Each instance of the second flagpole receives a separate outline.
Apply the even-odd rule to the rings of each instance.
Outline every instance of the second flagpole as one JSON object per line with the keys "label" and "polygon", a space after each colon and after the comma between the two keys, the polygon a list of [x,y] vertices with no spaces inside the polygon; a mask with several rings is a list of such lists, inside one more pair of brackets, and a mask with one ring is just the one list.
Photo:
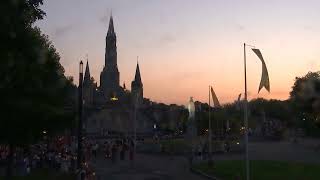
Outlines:
{"label": "second flagpole", "polygon": [[245,135],[245,155],[246,173],[246,180],[249,180],[250,178],[249,172],[250,174],[249,167],[249,161],[248,144],[248,109],[247,92],[247,84],[246,67],[246,45],[244,42],[244,74],[245,84],[244,101],[245,99],[244,106],[244,117]]}
{"label": "second flagpole", "polygon": [[211,135],[212,132],[211,127],[211,118],[210,113],[211,115],[210,111],[211,113],[210,98],[210,85],[209,88],[209,106],[208,117],[209,115],[208,124],[208,140],[209,156],[209,163],[211,166],[212,162],[212,150]]}

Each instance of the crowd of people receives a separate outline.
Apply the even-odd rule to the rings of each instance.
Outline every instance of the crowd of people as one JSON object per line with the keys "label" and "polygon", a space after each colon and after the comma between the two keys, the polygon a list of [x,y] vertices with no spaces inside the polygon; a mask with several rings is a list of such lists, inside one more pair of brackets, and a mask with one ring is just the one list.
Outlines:
{"label": "crowd of people", "polygon": [[[67,136],[60,136],[49,139],[45,139],[41,142],[24,147],[15,147],[13,151],[13,175],[18,176],[25,176],[32,172],[33,170],[45,168],[60,173],[75,173],[80,176],[84,176],[88,179],[94,179],[95,173],[92,167],[92,163],[97,157],[110,159],[111,163],[116,163],[121,160],[134,160],[134,153],[135,149],[133,140],[124,138],[122,139],[112,139],[96,140],[84,139],[83,144],[83,162],[80,170],[77,166],[77,140],[75,137]],[[9,160],[9,149],[8,145],[0,145],[0,176],[5,174],[6,165]]]}
{"label": "crowd of people", "polygon": [[96,156],[97,153],[99,152],[104,154],[105,158],[109,159],[113,162],[111,163],[115,163],[119,160],[124,160],[128,159],[129,160],[133,160],[134,158],[134,153],[135,149],[134,145],[134,141],[130,139],[115,139],[111,140],[107,140],[101,144],[97,144],[93,146],[93,154]]}
{"label": "crowd of people", "polygon": [[[45,168],[61,172],[65,172],[67,173],[73,171],[76,167],[76,148],[72,142],[71,138],[63,137],[57,137],[50,140],[44,140],[38,143],[23,147],[15,147],[13,150],[13,174],[19,176],[24,176],[29,174],[32,170]],[[4,166],[9,160],[9,147],[6,145],[1,145],[0,147],[2,170],[6,168]]]}

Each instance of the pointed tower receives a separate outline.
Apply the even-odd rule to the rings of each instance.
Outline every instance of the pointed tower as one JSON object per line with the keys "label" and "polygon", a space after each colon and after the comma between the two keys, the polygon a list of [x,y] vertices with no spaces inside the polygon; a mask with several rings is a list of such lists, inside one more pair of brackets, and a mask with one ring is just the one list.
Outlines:
{"label": "pointed tower", "polygon": [[85,72],[84,79],[84,84],[89,83],[91,79],[89,67],[88,60],[87,60]]}
{"label": "pointed tower", "polygon": [[136,70],[135,74],[135,78],[134,81],[140,85],[142,86],[141,75],[140,74],[139,63],[137,62]]}
{"label": "pointed tower", "polygon": [[116,38],[116,34],[114,30],[114,26],[112,14],[109,21],[109,25],[107,34],[106,38],[105,59],[105,65],[103,71],[101,72],[100,79],[100,87],[103,92],[103,94],[106,99],[110,99],[112,97],[116,96],[121,93],[121,88],[119,84],[119,77],[120,75],[118,70],[117,61],[117,53]]}
{"label": "pointed tower", "polygon": [[93,101],[94,93],[95,90],[94,83],[90,75],[90,71],[89,67],[88,58],[87,61],[85,72],[83,84],[83,94],[84,104],[85,106],[89,106],[92,105]]}
{"label": "pointed tower", "polygon": [[135,75],[135,77],[131,84],[131,90],[133,101],[134,102],[135,102],[135,98],[138,97],[138,104],[142,104],[143,100],[143,84],[141,78],[139,64],[137,61],[137,63]]}

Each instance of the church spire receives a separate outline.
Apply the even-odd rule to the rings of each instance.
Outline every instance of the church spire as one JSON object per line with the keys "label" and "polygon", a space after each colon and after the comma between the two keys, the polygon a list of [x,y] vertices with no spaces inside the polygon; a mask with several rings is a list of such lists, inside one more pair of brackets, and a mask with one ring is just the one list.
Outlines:
{"label": "church spire", "polygon": [[137,83],[142,84],[140,72],[139,65],[138,61],[137,60],[136,72],[135,73],[135,77],[134,81]]}
{"label": "church spire", "polygon": [[[133,101],[136,105],[136,103],[141,104],[143,101],[143,85],[141,79],[140,70],[138,60],[137,63],[135,75],[135,77],[131,84],[131,88],[132,98],[134,98]],[[136,99],[137,98],[139,99]]]}
{"label": "church spire", "polygon": [[91,76],[90,75],[89,65],[88,62],[88,57],[87,60],[85,72],[84,81],[90,81]]}
{"label": "church spire", "polygon": [[115,35],[114,29],[113,18],[112,14],[111,14],[109,22],[108,33],[106,34],[111,35]]}

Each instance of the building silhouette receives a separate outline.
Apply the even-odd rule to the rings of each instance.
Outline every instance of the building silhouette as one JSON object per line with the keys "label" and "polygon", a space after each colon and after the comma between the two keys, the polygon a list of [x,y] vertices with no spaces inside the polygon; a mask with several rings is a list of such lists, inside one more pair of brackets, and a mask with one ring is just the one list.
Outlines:
{"label": "building silhouette", "polygon": [[126,104],[135,103],[132,101],[136,100],[140,105],[143,104],[143,85],[142,81],[138,61],[137,64],[135,73],[135,77],[131,84],[131,92],[126,89],[124,83],[124,86],[120,86],[120,74],[117,63],[117,37],[114,28],[113,17],[111,16],[110,18],[108,30],[106,37],[105,54],[105,64],[102,71],[100,75],[100,86],[97,86],[93,79],[90,75],[89,62],[87,61],[84,79],[83,90],[85,105],[87,107],[93,107],[102,106],[111,101],[117,101]]}
{"label": "building silhouette", "polygon": [[137,121],[136,123],[138,132],[146,132],[152,129],[153,122],[143,113],[143,109],[147,108],[151,103],[149,100],[143,97],[143,86],[139,64],[137,63],[134,78],[131,83],[131,92],[126,88],[124,83],[122,87],[120,84],[120,74],[117,62],[117,36],[114,27],[112,14],[109,21],[109,25],[105,41],[105,63],[100,75],[100,84],[98,85],[90,74],[90,69],[88,60],[87,59],[83,84],[83,94],[85,114],[85,126],[88,133],[116,132],[129,133],[133,131],[133,116],[134,106],[138,107]]}
{"label": "building silhouette", "polygon": [[[136,64],[135,75],[131,83],[131,90],[127,90],[125,83],[120,87],[120,72],[117,63],[117,36],[115,31],[113,17],[111,16],[109,21],[109,25],[105,41],[105,63],[100,76],[100,84],[98,85],[91,76],[89,62],[86,63],[85,74],[83,84],[83,89],[85,129],[88,134],[93,134],[97,135],[114,133],[126,135],[132,135],[134,131],[133,127],[135,123],[137,133],[154,133],[154,126],[164,129],[176,129],[179,125],[183,117],[186,117],[187,112],[184,107],[175,105],[166,105],[162,103],[155,103],[144,97],[143,88],[143,84],[140,70],[139,63]],[[134,112],[136,110],[136,120],[134,123]]]}

